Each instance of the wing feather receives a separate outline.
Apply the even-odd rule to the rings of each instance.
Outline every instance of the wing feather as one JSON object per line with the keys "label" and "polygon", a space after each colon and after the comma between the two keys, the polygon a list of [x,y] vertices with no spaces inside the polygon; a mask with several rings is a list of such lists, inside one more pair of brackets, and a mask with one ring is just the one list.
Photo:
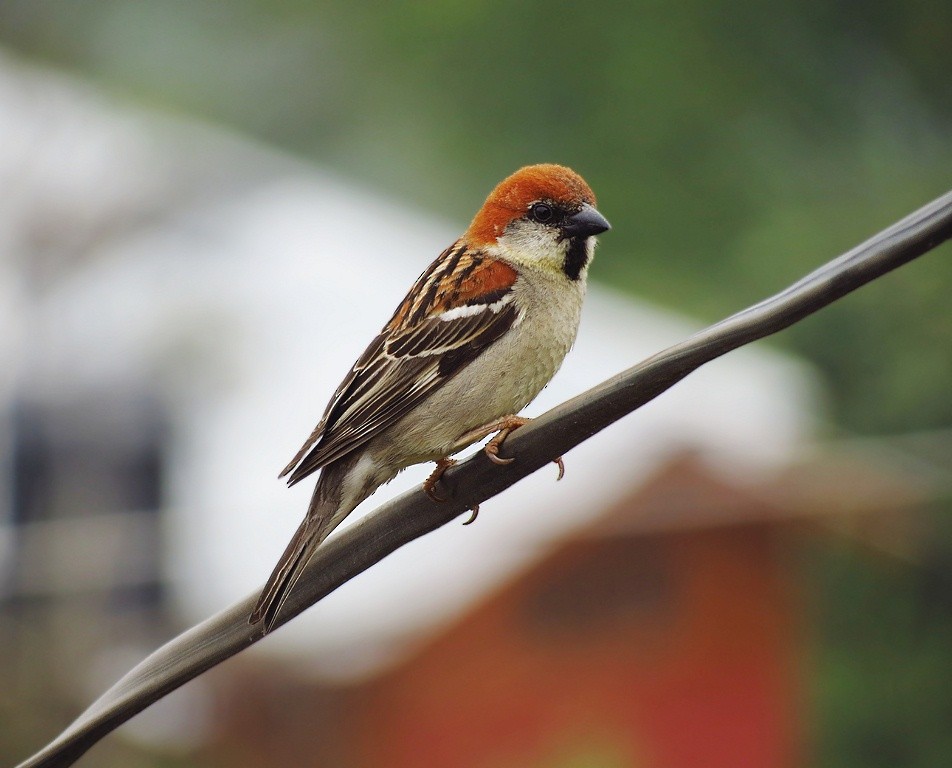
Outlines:
{"label": "wing feather", "polygon": [[[320,423],[282,474],[289,475],[288,484],[292,485],[329,463],[358,448],[381,431],[397,421],[476,358],[483,349],[498,339],[517,322],[519,313],[512,301],[511,286],[516,276],[507,265],[509,285],[503,284],[496,262],[454,252],[448,264],[445,255],[440,258],[468,281],[484,272],[483,284],[491,283],[491,290],[485,290],[487,304],[471,291],[459,291],[459,284],[450,296],[428,289],[418,303],[412,303],[409,297],[421,295],[418,284],[381,334],[376,337],[339,386]],[[447,284],[442,270],[431,266],[420,279]]]}

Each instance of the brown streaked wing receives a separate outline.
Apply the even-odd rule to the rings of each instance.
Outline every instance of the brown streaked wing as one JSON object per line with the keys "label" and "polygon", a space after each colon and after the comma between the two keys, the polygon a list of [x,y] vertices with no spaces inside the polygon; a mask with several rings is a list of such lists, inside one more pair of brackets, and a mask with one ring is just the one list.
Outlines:
{"label": "brown streaked wing", "polygon": [[320,421],[294,457],[278,476],[282,478],[294,469],[305,455],[323,434],[330,419],[331,413],[358,376],[381,352],[386,338],[383,334],[379,334],[370,344],[345,377],[328,403]]}
{"label": "brown streaked wing", "polygon": [[481,351],[502,336],[516,321],[519,311],[510,303],[495,312],[487,307],[475,314],[446,321],[432,318],[389,338],[380,335],[362,356],[363,366],[354,368],[339,388],[321,424],[289,466],[293,469],[287,483],[293,485],[321,467],[354,450],[397,421],[476,358]]}

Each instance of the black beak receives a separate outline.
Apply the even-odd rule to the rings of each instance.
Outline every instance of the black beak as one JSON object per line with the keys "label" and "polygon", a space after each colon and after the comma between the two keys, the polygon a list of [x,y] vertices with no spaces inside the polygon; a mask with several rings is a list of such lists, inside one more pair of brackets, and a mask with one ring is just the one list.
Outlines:
{"label": "black beak", "polygon": [[566,219],[561,228],[564,237],[569,238],[594,236],[611,229],[609,222],[591,205],[583,204],[579,211]]}

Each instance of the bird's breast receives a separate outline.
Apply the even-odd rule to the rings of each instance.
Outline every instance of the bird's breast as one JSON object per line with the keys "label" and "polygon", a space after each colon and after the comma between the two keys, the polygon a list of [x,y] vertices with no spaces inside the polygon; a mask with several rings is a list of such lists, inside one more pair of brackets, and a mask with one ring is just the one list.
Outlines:
{"label": "bird's breast", "polygon": [[462,434],[507,415],[517,413],[536,397],[557,371],[575,340],[581,312],[585,284],[571,283],[562,276],[555,276],[559,281],[553,286],[520,280],[514,287],[520,318],[514,326],[398,423],[387,437],[387,450],[399,453],[394,459],[404,466],[441,457],[460,449],[458,439]]}

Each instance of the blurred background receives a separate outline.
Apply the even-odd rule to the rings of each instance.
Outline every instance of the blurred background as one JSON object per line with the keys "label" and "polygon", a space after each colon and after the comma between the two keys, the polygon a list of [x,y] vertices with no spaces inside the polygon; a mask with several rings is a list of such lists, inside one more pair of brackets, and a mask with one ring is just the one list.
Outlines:
{"label": "blurred background", "polygon": [[[309,489],[285,490],[274,477],[318,419],[337,382],[417,274],[459,233],[497,180],[529,162],[564,162],[586,177],[611,223],[590,276],[596,282],[576,350],[533,414],[780,288],[952,187],[952,5],[919,0],[665,3],[405,3],[7,0],[0,4],[0,754],[8,764],[29,756],[159,643],[260,586],[304,510]],[[567,478],[556,487],[545,470],[485,505],[477,525],[451,526],[395,555],[262,644],[188,685],[94,749],[81,764],[108,766],[420,765],[457,766],[947,766],[952,755],[952,262],[946,245],[762,344],[719,361],[567,457]],[[385,495],[413,486],[430,470],[403,475]]]}

